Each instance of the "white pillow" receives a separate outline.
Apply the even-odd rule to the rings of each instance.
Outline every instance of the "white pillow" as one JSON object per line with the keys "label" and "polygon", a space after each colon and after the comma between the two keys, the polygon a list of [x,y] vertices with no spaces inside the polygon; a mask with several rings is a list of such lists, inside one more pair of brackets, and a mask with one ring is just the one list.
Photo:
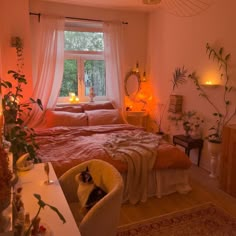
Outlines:
{"label": "white pillow", "polygon": [[119,124],[123,123],[122,119],[118,110],[119,109],[98,109],[100,110],[95,110],[85,111],[88,117],[88,124],[89,126],[98,125],[115,124]]}
{"label": "white pillow", "polygon": [[87,116],[85,113],[75,113],[69,112],[57,111],[47,110],[45,114],[46,121],[46,125],[47,127],[64,126],[86,126],[88,125],[88,121]]}

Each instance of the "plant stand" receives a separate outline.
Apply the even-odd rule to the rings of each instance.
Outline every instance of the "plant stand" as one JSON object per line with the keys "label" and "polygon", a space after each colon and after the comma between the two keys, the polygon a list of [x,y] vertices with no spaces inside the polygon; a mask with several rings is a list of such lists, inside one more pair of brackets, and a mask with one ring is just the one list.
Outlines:
{"label": "plant stand", "polygon": [[212,178],[216,178],[217,176],[217,172],[219,160],[221,152],[221,143],[216,143],[208,142],[208,150],[211,157],[210,163],[211,167],[211,172],[209,176]]}

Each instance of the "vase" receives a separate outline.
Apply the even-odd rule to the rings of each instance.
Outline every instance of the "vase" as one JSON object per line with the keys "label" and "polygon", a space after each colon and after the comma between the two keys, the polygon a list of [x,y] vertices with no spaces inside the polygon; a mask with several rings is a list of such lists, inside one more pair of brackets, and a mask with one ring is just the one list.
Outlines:
{"label": "vase", "polygon": [[208,175],[212,178],[216,178],[217,176],[218,165],[221,152],[222,147],[221,143],[215,143],[208,141],[208,150],[211,158],[210,163],[211,168],[210,175]]}
{"label": "vase", "polygon": [[96,95],[94,92],[94,87],[90,87],[89,93],[90,101],[90,102],[94,102],[94,98]]}

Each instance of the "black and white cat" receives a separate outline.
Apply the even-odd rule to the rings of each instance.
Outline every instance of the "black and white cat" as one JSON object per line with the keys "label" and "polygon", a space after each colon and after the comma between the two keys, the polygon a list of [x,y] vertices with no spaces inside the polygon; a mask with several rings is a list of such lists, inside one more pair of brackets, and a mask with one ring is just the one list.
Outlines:
{"label": "black and white cat", "polygon": [[90,209],[102,198],[106,195],[106,192],[102,189],[100,187],[96,186],[90,173],[88,168],[87,166],[86,170],[81,172],[75,176],[75,179],[78,184],[77,195],[79,199],[82,209],[82,210],[84,213]]}

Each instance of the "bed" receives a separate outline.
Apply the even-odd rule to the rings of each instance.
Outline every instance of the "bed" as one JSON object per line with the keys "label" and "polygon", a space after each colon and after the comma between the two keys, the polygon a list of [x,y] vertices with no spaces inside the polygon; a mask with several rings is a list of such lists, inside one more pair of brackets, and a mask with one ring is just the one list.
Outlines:
{"label": "bed", "polygon": [[128,201],[135,204],[141,201],[146,201],[148,197],[153,196],[161,197],[161,196],[175,192],[186,193],[191,190],[188,180],[188,173],[191,163],[188,157],[178,148],[160,139],[157,135],[147,132],[142,128],[125,123],[122,118],[119,111],[113,107],[111,103],[105,103],[101,104],[82,104],[75,106],[64,106],[58,107],[54,110],[46,110],[41,126],[35,129],[36,135],[36,140],[40,148],[37,152],[37,156],[44,162],[51,162],[58,177],[72,167],[87,160],[94,159],[100,159],[110,163],[117,168],[123,177],[125,185],[124,198],[124,202]]}

